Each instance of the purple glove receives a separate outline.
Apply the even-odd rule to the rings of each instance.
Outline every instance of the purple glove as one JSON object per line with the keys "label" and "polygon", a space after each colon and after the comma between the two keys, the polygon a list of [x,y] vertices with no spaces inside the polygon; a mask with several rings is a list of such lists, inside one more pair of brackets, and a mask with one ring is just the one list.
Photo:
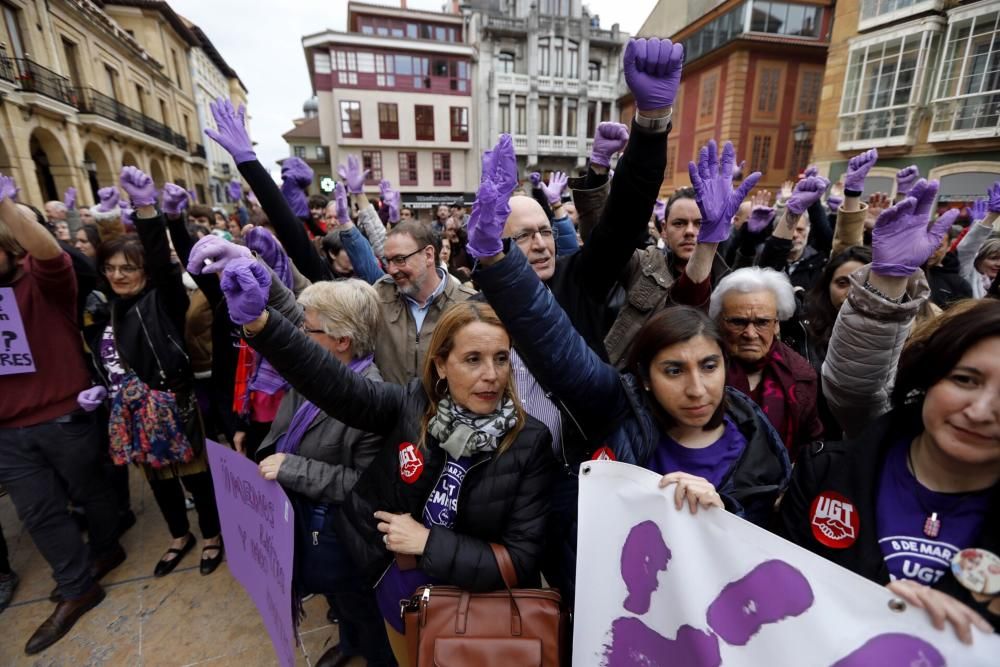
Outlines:
{"label": "purple glove", "polygon": [[391,183],[387,180],[382,180],[380,183],[381,196],[389,211],[388,218],[391,223],[396,224],[400,219],[401,197],[400,193],[391,188]]}
{"label": "purple glove", "polygon": [[624,124],[611,122],[603,122],[598,125],[594,139],[591,157],[591,164],[610,168],[610,160],[613,155],[621,151],[627,143],[629,136],[628,129]]}
{"label": "purple glove", "polygon": [[98,190],[98,197],[99,203],[97,211],[102,212],[108,212],[113,210],[119,206],[120,194],[117,188],[113,186],[109,186]]}
{"label": "purple glove", "polygon": [[364,188],[364,184],[369,175],[369,170],[363,170],[362,165],[356,156],[349,153],[346,166],[342,164],[338,166],[338,173],[341,179],[345,181],[350,194],[361,194]]}
{"label": "purple glove", "polygon": [[280,189],[287,202],[295,215],[300,218],[309,218],[310,214],[306,190],[313,180],[313,170],[301,159],[294,156],[283,161],[281,170],[282,182]]}
{"label": "purple glove", "polygon": [[801,179],[796,185],[791,196],[786,203],[787,210],[795,216],[800,216],[814,203],[819,200],[825,191],[828,184],[824,178],[817,176],[812,176]]}
{"label": "purple glove", "polygon": [[64,194],[64,204],[68,210],[74,210],[76,203],[77,191],[75,187],[69,187]]}
{"label": "purple glove", "polygon": [[4,199],[8,198],[12,201],[16,201],[18,189],[13,178],[0,174],[0,202]]}
{"label": "purple glove", "polygon": [[908,277],[924,264],[939,246],[942,238],[960,213],[959,209],[952,209],[939,216],[928,230],[928,225],[933,204],[939,188],[939,182],[920,179],[912,188],[906,198],[880,214],[872,232],[872,272],[885,276]]}
{"label": "purple glove", "polygon": [[987,210],[992,213],[1000,213],[1000,181],[993,184],[987,191]]}
{"label": "purple glove", "polygon": [[721,165],[718,157],[716,141],[710,140],[708,145],[700,149],[698,166],[693,162],[689,162],[689,174],[696,193],[696,198],[702,217],[702,223],[697,242],[715,243],[726,240],[729,236],[732,225],[732,219],[742,202],[761,177],[761,172],[754,172],[745,178],[737,191],[733,191],[732,180],[735,163],[735,152],[731,142],[726,142],[723,148]]}
{"label": "purple glove", "polygon": [[162,196],[162,209],[167,215],[175,217],[181,215],[183,211],[187,209],[189,200],[187,191],[183,188],[173,183],[165,183]]}
{"label": "purple glove", "polygon": [[227,264],[220,279],[220,287],[226,297],[230,318],[236,325],[245,325],[257,319],[266,309],[271,281],[270,271],[252,258],[238,258]]}
{"label": "purple glove", "polygon": [[512,141],[510,135],[502,134],[498,143],[494,148],[484,153],[482,160],[482,178],[468,223],[468,236],[467,249],[470,255],[478,259],[495,256],[503,252],[502,235],[506,221],[510,214],[509,197],[517,185],[517,168]]}
{"label": "purple glove", "polygon": [[684,57],[684,50],[681,44],[674,44],[669,39],[642,38],[630,40],[626,48],[623,61],[625,80],[634,97],[638,111],[659,109],[672,106],[679,87]]}
{"label": "purple glove", "polygon": [[666,201],[657,199],[654,205],[653,212],[654,216],[656,220],[661,222],[665,219],[666,213]]}
{"label": "purple glove", "polygon": [[206,273],[220,273],[232,261],[238,259],[253,259],[251,251],[246,247],[235,244],[215,235],[208,235],[196,242],[191,251],[187,268],[188,273],[195,275]]}
{"label": "purple glove", "polygon": [[157,192],[152,178],[134,166],[127,166],[122,169],[120,176],[120,184],[127,194],[133,207],[151,206],[155,204],[157,196]]}
{"label": "purple glove", "polygon": [[843,202],[843,198],[835,195],[829,195],[827,199],[827,205],[830,210],[835,212],[839,210],[840,207]]}
{"label": "purple glove", "polygon": [[221,145],[234,159],[237,164],[253,161],[257,159],[253,146],[245,126],[245,107],[241,104],[238,110],[234,110],[232,103],[227,99],[219,98],[209,106],[218,130],[206,129],[205,134]]}
{"label": "purple glove", "polygon": [[895,177],[897,185],[897,195],[907,195],[920,177],[919,168],[915,165],[911,165],[898,171]]}
{"label": "purple glove", "polygon": [[335,186],[334,197],[336,204],[336,216],[339,223],[347,223],[351,221],[349,210],[347,193],[343,183],[338,182]]}
{"label": "purple glove", "polygon": [[542,182],[541,188],[545,194],[550,205],[554,205],[562,201],[562,195],[567,186],[568,179],[564,172],[556,171],[551,174],[548,184]]}
{"label": "purple glove", "polygon": [[529,179],[534,189],[539,188],[542,180],[541,172],[536,171],[529,174]]}
{"label": "purple glove", "polygon": [[79,392],[77,399],[78,404],[85,412],[92,412],[100,407],[107,396],[107,391],[105,387],[100,385],[96,385],[88,389]]}
{"label": "purple glove", "polygon": [[518,185],[518,171],[512,137],[508,134],[502,134],[494,148],[484,152],[482,160],[482,168],[483,180],[489,179],[496,187],[498,195],[498,200],[494,214],[505,222],[510,213],[509,198]]}
{"label": "purple glove", "polygon": [[748,230],[753,234],[759,234],[765,230],[771,223],[775,217],[776,209],[768,206],[755,206],[752,210],[747,222]]}
{"label": "purple glove", "polygon": [[877,149],[872,149],[849,159],[847,170],[844,177],[844,186],[845,190],[856,191],[863,191],[864,187],[864,181],[869,171],[876,164],[878,157]]}
{"label": "purple glove", "polygon": [[972,222],[976,222],[985,219],[988,210],[986,198],[981,198],[973,201],[970,209],[970,213]]}
{"label": "purple glove", "polygon": [[234,179],[229,184],[227,194],[232,202],[239,202],[242,198],[242,187],[240,181]]}
{"label": "purple glove", "polygon": [[819,168],[815,165],[809,165],[805,170],[803,174],[804,178],[819,176]]}

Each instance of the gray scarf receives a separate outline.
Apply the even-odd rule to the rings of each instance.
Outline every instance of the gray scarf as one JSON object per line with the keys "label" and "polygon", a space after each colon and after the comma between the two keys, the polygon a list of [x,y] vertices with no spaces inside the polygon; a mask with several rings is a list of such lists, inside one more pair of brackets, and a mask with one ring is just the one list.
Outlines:
{"label": "gray scarf", "polygon": [[428,422],[428,433],[437,440],[442,448],[455,459],[481,452],[494,452],[503,438],[516,423],[517,418],[513,401],[505,396],[497,410],[488,415],[478,415],[456,405],[449,395],[439,401],[436,414]]}

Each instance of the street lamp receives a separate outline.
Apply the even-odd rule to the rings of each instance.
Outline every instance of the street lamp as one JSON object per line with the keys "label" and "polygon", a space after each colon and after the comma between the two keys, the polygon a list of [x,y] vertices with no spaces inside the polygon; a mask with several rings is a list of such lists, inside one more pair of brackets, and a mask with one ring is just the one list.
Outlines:
{"label": "street lamp", "polygon": [[803,121],[793,130],[793,137],[796,144],[801,144],[808,140],[809,134],[809,130],[807,126]]}

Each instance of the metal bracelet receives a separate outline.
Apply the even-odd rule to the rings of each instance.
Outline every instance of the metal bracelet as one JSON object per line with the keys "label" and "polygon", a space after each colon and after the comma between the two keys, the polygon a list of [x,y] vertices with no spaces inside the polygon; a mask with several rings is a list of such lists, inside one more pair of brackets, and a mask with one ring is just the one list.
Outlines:
{"label": "metal bracelet", "polygon": [[890,297],[879,290],[870,283],[868,279],[866,279],[863,286],[866,290],[879,297],[894,304],[901,304],[906,296],[905,291],[899,298],[894,298]]}

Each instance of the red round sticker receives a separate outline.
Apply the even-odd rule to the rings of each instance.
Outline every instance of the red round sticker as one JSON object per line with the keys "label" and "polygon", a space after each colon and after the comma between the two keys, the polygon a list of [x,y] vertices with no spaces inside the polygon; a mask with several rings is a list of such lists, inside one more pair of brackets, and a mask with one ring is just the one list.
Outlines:
{"label": "red round sticker", "polygon": [[859,518],[856,508],[850,500],[841,494],[831,491],[824,491],[813,500],[810,511],[812,533],[816,540],[828,547],[838,549],[848,548],[853,545],[857,538],[859,531]]}
{"label": "red round sticker", "polygon": [[616,457],[610,447],[606,446],[603,446],[596,451],[593,455],[591,460],[606,460],[615,461]]}
{"label": "red round sticker", "polygon": [[400,476],[403,481],[408,484],[412,484],[418,480],[422,474],[424,467],[424,461],[422,453],[413,443],[404,442],[399,445],[399,464]]}

